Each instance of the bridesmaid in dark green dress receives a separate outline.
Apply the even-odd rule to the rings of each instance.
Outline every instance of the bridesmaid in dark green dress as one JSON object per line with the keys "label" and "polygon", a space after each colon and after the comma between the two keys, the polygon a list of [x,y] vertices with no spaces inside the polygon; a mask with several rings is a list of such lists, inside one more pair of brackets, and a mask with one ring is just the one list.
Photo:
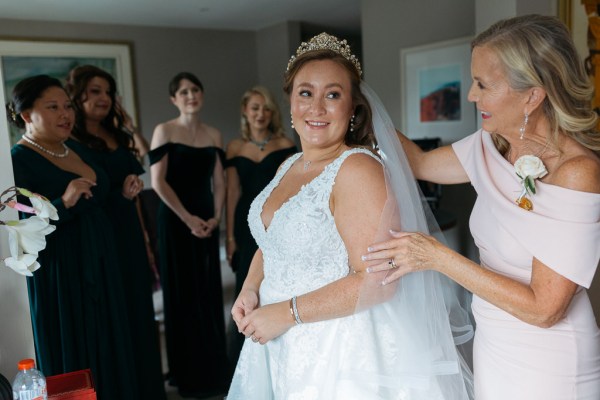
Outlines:
{"label": "bridesmaid in dark green dress", "polygon": [[123,306],[126,310],[135,365],[136,383],[141,399],[166,400],[162,370],[157,326],[155,321],[152,297],[152,288],[153,276],[149,261],[142,229],[135,202],[138,194],[143,189],[143,183],[138,176],[145,172],[137,159],[131,135],[123,130],[123,115],[117,107],[116,96],[116,84],[112,76],[103,70],[94,66],[86,65],[78,67],[71,72],[67,88],[72,100],[75,113],[75,126],[72,132],[73,142],[71,146],[81,152],[88,152],[93,158],[107,173],[110,183],[110,189],[105,208],[113,227],[113,237],[116,243],[121,276],[126,290],[126,296]]}
{"label": "bridesmaid in dark green dress", "polygon": [[[235,298],[239,294],[253,257],[258,247],[249,230],[247,219],[249,209],[253,200],[271,180],[282,162],[297,151],[294,142],[285,136],[279,110],[270,92],[265,87],[255,86],[243,94],[241,104],[241,138],[234,139],[227,145],[227,212],[227,228],[226,251],[228,261],[236,275]],[[235,324],[231,323],[228,332],[228,351],[231,365],[235,366],[245,337],[239,333]]]}
{"label": "bridesmaid in dark green dress", "polygon": [[219,223],[224,204],[226,188],[222,164],[223,156],[221,132],[200,120],[200,112],[203,101],[203,86],[196,76],[189,73],[181,73],[172,78],[169,88],[172,103],[178,108],[180,115],[176,118],[158,125],[154,132],[149,155],[151,163],[152,185],[161,200],[157,217],[157,228],[160,274],[164,300],[165,328],[170,380],[183,397],[206,397],[226,392],[230,379],[227,360],[222,286],[219,251]]}
{"label": "bridesmaid in dark green dress", "polygon": [[139,399],[134,373],[136,368],[133,362],[127,316],[123,307],[125,298],[113,236],[113,230],[103,207],[110,191],[108,175],[86,154],[75,151],[68,140],[73,125],[74,115],[69,98],[58,80],[43,75],[25,79],[15,86],[9,119],[19,128],[26,128],[27,133],[12,149],[12,159],[16,185],[46,196],[57,208],[59,220],[55,222],[57,228],[47,239],[46,247],[39,255],[40,268],[32,277],[27,279],[37,363],[42,372],[48,376],[91,368],[99,400]]}

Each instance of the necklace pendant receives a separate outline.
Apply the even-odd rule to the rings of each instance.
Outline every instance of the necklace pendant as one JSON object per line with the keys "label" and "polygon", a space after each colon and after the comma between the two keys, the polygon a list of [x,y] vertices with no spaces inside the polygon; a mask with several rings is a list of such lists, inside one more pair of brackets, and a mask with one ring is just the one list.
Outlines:
{"label": "necklace pendant", "polygon": [[309,168],[312,162],[313,161],[305,161],[303,167],[304,172],[306,172]]}
{"label": "necklace pendant", "polygon": [[248,140],[259,148],[260,151],[264,151],[265,146],[268,144],[271,139],[273,134],[271,132],[268,137],[262,141],[257,141],[250,137]]}

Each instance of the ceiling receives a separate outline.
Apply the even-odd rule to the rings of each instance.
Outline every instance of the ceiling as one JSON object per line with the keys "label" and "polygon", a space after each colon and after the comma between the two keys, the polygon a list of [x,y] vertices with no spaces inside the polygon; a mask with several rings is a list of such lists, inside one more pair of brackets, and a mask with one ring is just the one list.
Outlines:
{"label": "ceiling", "polygon": [[342,32],[356,33],[360,31],[360,0],[14,0],[10,1],[2,0],[0,7],[0,18],[111,24],[168,27],[238,30],[247,30],[254,31],[286,21],[299,21],[314,25],[329,27]]}

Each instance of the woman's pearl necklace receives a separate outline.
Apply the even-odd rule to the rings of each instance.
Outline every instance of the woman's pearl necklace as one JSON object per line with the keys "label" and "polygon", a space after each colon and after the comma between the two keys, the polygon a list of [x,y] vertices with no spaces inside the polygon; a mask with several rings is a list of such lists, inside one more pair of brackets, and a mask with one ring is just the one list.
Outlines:
{"label": "woman's pearl necklace", "polygon": [[25,141],[43,152],[53,157],[58,158],[64,158],[68,156],[69,154],[69,148],[63,143],[61,143],[64,149],[64,153],[57,153],[49,150],[44,147],[36,142],[31,138],[26,135],[28,134],[26,134],[22,135],[22,137]]}

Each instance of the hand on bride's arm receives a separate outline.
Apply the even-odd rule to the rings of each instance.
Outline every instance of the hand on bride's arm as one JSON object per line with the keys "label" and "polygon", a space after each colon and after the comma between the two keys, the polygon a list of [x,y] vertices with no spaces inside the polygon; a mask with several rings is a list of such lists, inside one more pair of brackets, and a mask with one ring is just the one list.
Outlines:
{"label": "hand on bride's arm", "polygon": [[368,249],[369,252],[361,257],[366,261],[381,261],[381,263],[368,268],[367,273],[373,273],[388,270],[390,271],[381,284],[387,284],[397,280],[403,276],[411,272],[426,270],[437,270],[442,263],[440,261],[448,251],[453,251],[448,248],[439,242],[434,237],[418,232],[391,232],[392,238],[388,240],[370,245]]}

